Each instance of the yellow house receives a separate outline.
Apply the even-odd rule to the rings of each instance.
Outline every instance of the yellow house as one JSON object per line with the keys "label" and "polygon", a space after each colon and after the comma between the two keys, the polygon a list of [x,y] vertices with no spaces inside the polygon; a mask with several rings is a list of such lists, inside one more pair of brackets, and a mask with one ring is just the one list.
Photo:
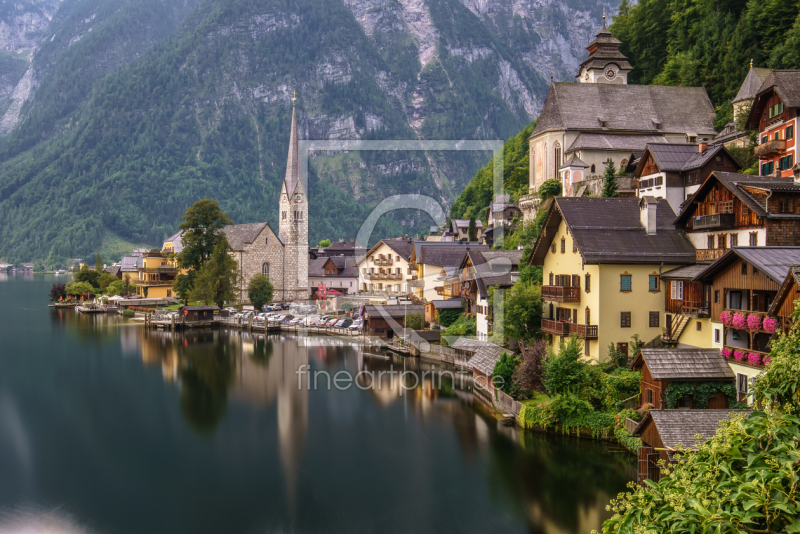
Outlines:
{"label": "yellow house", "polygon": [[577,336],[583,343],[586,360],[598,362],[607,361],[609,344],[627,355],[631,338],[636,334],[645,342],[662,335],[661,315],[665,305],[660,275],[672,269],[695,262],[695,250],[688,238],[672,224],[676,216],[666,200],[650,197],[638,198],[616,198],[558,197],[550,206],[529,262],[543,267],[542,297],[544,301],[542,331],[551,335],[551,342],[557,347],[561,339]]}
{"label": "yellow house", "polygon": [[178,274],[182,273],[177,266],[177,254],[182,250],[181,231],[166,239],[161,251],[157,250],[145,251],[141,253],[142,258],[141,265],[137,267],[138,277],[135,281],[137,295],[150,298],[167,298],[176,296],[172,287]]}

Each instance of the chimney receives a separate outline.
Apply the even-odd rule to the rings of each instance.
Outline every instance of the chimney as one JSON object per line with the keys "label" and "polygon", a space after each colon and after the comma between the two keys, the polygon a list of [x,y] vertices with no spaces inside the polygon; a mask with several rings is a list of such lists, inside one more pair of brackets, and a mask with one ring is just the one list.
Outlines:
{"label": "chimney", "polygon": [[699,153],[702,154],[707,150],[708,146],[705,140],[701,140],[699,144]]}
{"label": "chimney", "polygon": [[648,235],[656,235],[657,225],[656,212],[658,203],[658,199],[652,196],[643,196],[640,201],[640,220],[643,227]]}

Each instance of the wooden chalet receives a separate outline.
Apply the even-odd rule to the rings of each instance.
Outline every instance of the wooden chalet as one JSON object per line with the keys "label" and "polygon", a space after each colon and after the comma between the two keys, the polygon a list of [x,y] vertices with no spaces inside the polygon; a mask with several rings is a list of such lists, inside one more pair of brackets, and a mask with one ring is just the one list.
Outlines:
{"label": "wooden chalet", "polygon": [[[671,384],[711,382],[729,383],[733,386],[734,374],[718,349],[642,349],[630,364],[631,370],[642,372],[640,393],[642,403],[658,409],[667,408],[665,392]],[[718,392],[709,401],[707,409],[724,409],[730,405],[724,394]],[[679,400],[677,408],[697,408],[695,399],[688,395]]]}
{"label": "wooden chalet", "polygon": [[405,326],[405,319],[408,314],[418,314],[423,315],[425,310],[423,305],[401,305],[369,305],[365,306],[363,311],[364,331],[367,335],[384,339],[393,339],[395,333],[401,333]]}
{"label": "wooden chalet", "polygon": [[792,323],[791,317],[795,310],[795,303],[800,297],[800,265],[792,265],[785,279],[767,312],[769,316],[775,318],[784,331],[788,331]]}
{"label": "wooden chalet", "polygon": [[666,199],[676,213],[680,213],[681,207],[684,203],[714,171],[736,172],[742,167],[723,145],[710,146],[702,142],[697,144],[648,143],[634,171],[635,184],[638,197],[653,196]]}
{"label": "wooden chalet", "polygon": [[428,323],[438,322],[439,314],[440,310],[447,309],[458,310],[459,312],[462,308],[462,301],[460,297],[444,300],[435,300],[425,304],[425,321]]}
{"label": "wooden chalet", "polygon": [[684,230],[696,248],[697,261],[715,261],[729,248],[740,246],[800,246],[800,185],[794,183],[792,178],[753,176],[714,171],[685,204],[675,223],[676,228]]}
{"label": "wooden chalet", "polygon": [[[692,450],[714,436],[720,423],[734,413],[753,413],[749,410],[711,409],[706,410],[650,410],[639,423],[632,434],[640,438],[642,443],[638,451],[638,473],[637,480],[641,485],[647,479],[657,482],[661,479],[661,469],[658,463],[662,459],[666,465],[676,464],[678,460],[674,455],[680,450],[687,449]],[[700,439],[695,438],[699,435]]]}
{"label": "wooden chalet", "polygon": [[[662,335],[662,342],[668,345],[677,345],[681,340],[681,336],[688,328],[697,331],[701,331],[703,326],[703,319],[709,319],[710,313],[711,287],[693,279],[709,265],[707,264],[694,264],[664,272],[659,276],[664,285],[664,331]],[[692,319],[696,320],[695,325],[691,326]]]}

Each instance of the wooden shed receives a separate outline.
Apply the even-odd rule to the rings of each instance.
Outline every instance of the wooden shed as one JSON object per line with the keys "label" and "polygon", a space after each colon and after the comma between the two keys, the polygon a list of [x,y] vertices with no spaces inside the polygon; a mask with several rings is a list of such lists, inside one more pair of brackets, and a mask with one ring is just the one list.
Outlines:
{"label": "wooden shed", "polygon": [[396,333],[399,335],[405,327],[405,319],[407,315],[414,314],[424,315],[424,305],[409,305],[401,304],[399,305],[368,305],[364,307],[363,315],[364,325],[364,331],[367,335],[381,338],[382,339],[392,339]]}
{"label": "wooden shed", "polygon": [[182,306],[180,310],[186,323],[211,323],[214,319],[214,312],[220,309],[214,305],[202,306]]}
{"label": "wooden shed", "polygon": [[425,304],[425,321],[428,323],[433,323],[438,321],[439,314],[440,310],[451,309],[460,311],[462,308],[462,302],[460,297],[456,298],[441,300],[434,300]]}
{"label": "wooden shed", "polygon": [[[666,408],[665,392],[670,385],[676,383],[686,383],[715,382],[734,384],[735,375],[718,349],[702,349],[687,348],[683,349],[642,349],[631,364],[631,370],[642,372],[640,393],[642,403],[659,409]],[[708,402],[707,409],[723,409],[729,406],[727,397],[718,391]],[[687,395],[678,402],[678,408],[697,408],[695,398]]]}
{"label": "wooden shed", "polygon": [[[666,465],[677,463],[673,455],[680,448],[693,449],[715,435],[720,422],[733,413],[743,413],[750,414],[752,410],[711,409],[707,410],[678,410],[650,410],[634,430],[633,435],[640,438],[642,443],[638,451],[638,472],[637,481],[642,485],[647,478],[656,482],[662,477],[658,461],[663,459]],[[696,439],[697,434],[701,436],[700,441]]]}

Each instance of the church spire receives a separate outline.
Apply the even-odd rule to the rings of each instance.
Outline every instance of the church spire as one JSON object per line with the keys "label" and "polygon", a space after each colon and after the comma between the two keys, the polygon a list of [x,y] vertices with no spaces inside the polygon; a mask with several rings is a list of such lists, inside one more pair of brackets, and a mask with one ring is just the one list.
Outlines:
{"label": "church spire", "polygon": [[292,105],[293,103],[291,129],[286,173],[284,183],[287,195],[292,195],[301,177],[299,150],[299,140],[297,124],[296,109],[296,93],[293,91]]}

